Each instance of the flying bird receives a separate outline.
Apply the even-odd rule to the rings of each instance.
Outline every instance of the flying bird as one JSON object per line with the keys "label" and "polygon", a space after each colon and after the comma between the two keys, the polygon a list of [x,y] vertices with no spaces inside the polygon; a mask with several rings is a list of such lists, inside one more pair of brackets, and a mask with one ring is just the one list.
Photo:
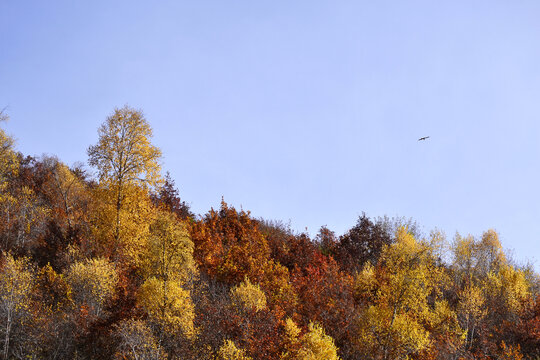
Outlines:
{"label": "flying bird", "polygon": [[425,136],[427,137],[422,137],[417,140],[419,141],[423,141],[429,138],[431,136]]}

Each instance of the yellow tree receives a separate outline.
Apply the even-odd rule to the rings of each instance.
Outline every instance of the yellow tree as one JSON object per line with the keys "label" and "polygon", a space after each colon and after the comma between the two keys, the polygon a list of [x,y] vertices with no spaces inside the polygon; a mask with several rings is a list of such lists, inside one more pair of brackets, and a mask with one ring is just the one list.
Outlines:
{"label": "yellow tree", "polygon": [[471,236],[462,237],[458,234],[455,239],[452,248],[453,261],[452,266],[457,283],[470,282],[476,283],[486,277],[489,272],[496,272],[501,265],[508,263],[504,253],[497,234],[494,230],[488,230],[483,234],[481,239],[478,240]]}
{"label": "yellow tree", "polygon": [[[93,189],[91,221],[93,231],[97,241],[93,245],[98,254],[124,263],[135,268],[141,267],[142,256],[146,248],[150,232],[150,226],[155,218],[156,214],[146,190],[136,185],[124,186],[124,197],[122,210],[117,214],[115,202],[111,199],[111,190],[100,185]],[[117,217],[120,227],[116,229]]]}
{"label": "yellow tree", "polygon": [[72,297],[77,307],[87,306],[91,315],[98,317],[102,315],[105,302],[112,298],[118,281],[118,275],[113,264],[106,259],[99,258],[82,261],[72,264],[67,271],[66,280],[70,286],[72,291]]}
{"label": "yellow tree", "polygon": [[[2,213],[2,218],[0,222],[2,226],[2,233],[9,233],[11,211],[11,207],[13,207],[16,199],[8,192],[9,180],[18,174],[19,165],[15,151],[13,149],[14,142],[12,138],[5,133],[4,130],[0,129],[0,206]],[[0,121],[7,121],[8,118],[3,109],[0,113]],[[5,239],[3,240],[3,246],[5,250],[9,242]]]}
{"label": "yellow tree", "polygon": [[338,360],[337,349],[332,338],[328,335],[326,335],[324,330],[319,324],[310,323],[308,326],[308,332],[301,338],[302,344],[299,353],[298,359],[309,360]]}
{"label": "yellow tree", "polygon": [[[18,165],[17,156],[13,148],[14,144],[14,140],[4,132],[4,130],[0,129],[0,194],[7,188],[9,178],[17,173],[18,169]],[[0,121],[7,121],[8,118],[3,109],[0,113]]]}
{"label": "yellow tree", "polygon": [[[15,182],[14,180],[19,173],[19,163],[17,155],[13,147],[14,143],[13,139],[0,129],[0,231],[2,246],[5,250],[10,249],[20,250],[31,242],[35,243],[36,238],[44,228],[44,218],[47,214],[45,209],[38,203],[35,193],[28,186],[14,186]],[[0,111],[0,121],[6,121],[9,117],[2,111]]]}
{"label": "yellow tree", "polygon": [[[113,112],[101,126],[98,131],[99,139],[97,144],[88,148],[89,164],[97,168],[100,182],[100,186],[103,190],[100,194],[106,202],[108,206],[103,217],[109,223],[102,226],[112,227],[112,236],[116,245],[121,244],[123,236],[130,237],[129,230],[126,230],[126,223],[138,215],[141,205],[139,198],[145,198],[145,189],[158,185],[161,181],[159,160],[162,152],[150,142],[152,135],[152,129],[141,112],[126,106]],[[138,223],[134,228],[141,227]]]}
{"label": "yellow tree", "polygon": [[233,306],[242,311],[249,311],[253,310],[258,311],[265,309],[267,305],[266,296],[259,286],[251,283],[247,277],[246,277],[244,281],[231,289],[231,297]]}
{"label": "yellow tree", "polygon": [[148,315],[152,322],[156,323],[160,330],[159,332],[162,337],[166,331],[171,336],[181,333],[190,339],[194,334],[194,329],[193,322],[195,315],[194,310],[194,306],[191,300],[190,292],[182,287],[178,282],[170,281],[165,285],[165,281],[152,277],[144,282],[139,291],[138,296],[138,303]]}
{"label": "yellow tree", "polygon": [[9,254],[3,253],[3,265],[0,271],[0,318],[2,325],[0,332],[3,336],[3,359],[10,359],[12,345],[10,340],[16,340],[21,345],[21,341],[25,331],[24,326],[30,316],[31,294],[34,284],[34,275],[29,269],[29,265],[26,259],[15,259]]}
{"label": "yellow tree", "polygon": [[474,340],[478,324],[487,314],[485,299],[482,288],[473,284],[469,283],[463,289],[458,292],[459,300],[457,308],[457,315],[466,334],[465,349],[467,350],[471,348]]}
{"label": "yellow tree", "polygon": [[285,339],[284,343],[285,351],[281,356],[281,360],[339,360],[337,353],[337,349],[332,338],[326,334],[323,328],[318,324],[309,322],[308,330],[304,335],[300,335],[301,331],[292,319],[288,318],[285,323]]}
{"label": "yellow tree", "polygon": [[487,277],[485,284],[486,298],[498,304],[492,304],[493,309],[497,305],[506,310],[508,316],[516,319],[519,314],[523,311],[527,302],[531,297],[530,285],[527,280],[524,272],[508,264],[502,264],[497,272],[490,272]]}
{"label": "yellow tree", "polygon": [[356,284],[357,299],[364,303],[365,309],[361,315],[358,343],[361,350],[366,356],[376,359],[404,359],[410,355],[427,349],[430,345],[432,330],[454,331],[456,336],[460,336],[460,330],[457,326],[455,315],[441,296],[439,289],[443,285],[445,278],[442,267],[438,265],[433,253],[434,249],[430,244],[417,241],[404,227],[397,231],[395,243],[384,248],[378,265],[375,267],[368,265],[357,275]]}
{"label": "yellow tree", "polygon": [[184,223],[180,222],[172,213],[164,211],[157,211],[155,218],[150,227],[150,232],[146,246],[146,250],[143,255],[142,266],[146,276],[153,276],[165,281],[170,280],[178,281],[184,283],[195,271],[195,263],[193,257],[194,245]]}
{"label": "yellow tree", "polygon": [[194,334],[193,322],[194,318],[194,309],[189,290],[184,288],[185,283],[196,271],[193,258],[193,244],[184,225],[178,221],[173,214],[160,211],[150,227],[150,234],[146,252],[144,254],[143,267],[146,279],[140,289],[138,296],[138,303],[146,312],[152,321],[157,324],[160,331],[160,339],[164,332],[172,334],[182,333],[189,338]]}
{"label": "yellow tree", "polygon": [[458,318],[462,327],[466,330],[467,338],[465,350],[470,351],[480,351],[486,353],[496,353],[499,343],[504,340],[511,340],[508,332],[515,328],[520,316],[528,305],[532,302],[531,284],[526,272],[516,268],[510,264],[505,255],[497,234],[494,230],[487,230],[479,240],[471,236],[463,237],[457,235],[452,247],[453,262],[452,267],[454,278],[455,293],[458,297],[459,301],[457,308]]}
{"label": "yellow tree", "polygon": [[217,360],[252,360],[252,358],[246,355],[243,349],[237,347],[235,343],[231,340],[226,340],[220,348],[218,352]]}

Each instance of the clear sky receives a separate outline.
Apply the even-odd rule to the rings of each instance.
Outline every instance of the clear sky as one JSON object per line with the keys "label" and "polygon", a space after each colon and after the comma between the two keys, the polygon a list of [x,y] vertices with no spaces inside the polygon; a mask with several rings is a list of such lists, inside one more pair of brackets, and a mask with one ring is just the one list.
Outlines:
{"label": "clear sky", "polygon": [[[452,238],[456,232],[478,236],[491,227],[499,232],[504,247],[513,249],[516,260],[540,261],[540,2],[536,0],[368,1],[252,1],[132,1],[44,1],[0,0],[0,107],[7,106],[11,121],[3,127],[17,139],[17,149],[28,155],[53,154],[69,164],[87,160],[86,148],[97,141],[97,128],[114,109],[125,104],[142,109],[155,132],[154,142],[164,153],[163,166],[175,180],[182,196],[197,214],[219,206],[222,195],[232,205],[251,211],[254,216],[289,221],[294,229],[315,233],[322,224],[341,234],[353,225],[362,211],[373,217],[384,215],[412,217],[428,231],[436,226]],[[428,141],[418,142],[417,138],[430,135]]]}

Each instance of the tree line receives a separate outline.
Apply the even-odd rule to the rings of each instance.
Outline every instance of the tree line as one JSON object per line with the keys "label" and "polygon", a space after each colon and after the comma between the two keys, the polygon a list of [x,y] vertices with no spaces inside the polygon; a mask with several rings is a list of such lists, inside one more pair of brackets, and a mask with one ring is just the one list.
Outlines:
{"label": "tree line", "polygon": [[115,110],[98,129],[99,141],[88,148],[88,162],[97,173],[91,177],[83,166],[67,166],[54,156],[30,157],[16,151],[13,139],[0,129],[0,355],[1,359],[194,359],[237,360],[243,359],[308,360],[358,359],[377,360],[412,359],[540,359],[540,279],[531,266],[518,265],[506,255],[495,231],[489,229],[479,237],[457,235],[450,242],[438,231],[423,236],[414,222],[402,219],[370,218],[364,213],[346,233],[340,236],[323,226],[315,237],[293,231],[286,224],[253,217],[248,211],[239,211],[222,200],[220,207],[197,217],[180,197],[173,179],[161,175],[161,150],[152,143],[152,130],[142,112],[126,106]]}

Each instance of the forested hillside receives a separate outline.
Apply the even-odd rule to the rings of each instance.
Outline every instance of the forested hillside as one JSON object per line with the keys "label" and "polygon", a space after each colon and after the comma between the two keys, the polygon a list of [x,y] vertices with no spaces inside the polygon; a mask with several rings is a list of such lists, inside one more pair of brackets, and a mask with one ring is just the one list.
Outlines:
{"label": "forested hillside", "polygon": [[414,223],[397,219],[361,217],[343,236],[323,227],[314,238],[295,232],[281,222],[255,218],[248,212],[235,209],[222,200],[220,207],[198,217],[182,199],[173,180],[161,168],[161,150],[152,143],[152,129],[140,111],[127,107],[116,109],[98,130],[99,141],[89,146],[87,161],[94,176],[84,166],[69,167],[53,156],[31,157],[18,153],[12,138],[0,130],[0,358],[7,359],[309,359],[313,360],[350,359],[388,360],[401,359],[540,359],[540,280],[532,267],[518,265],[504,253],[496,232],[488,229],[478,237],[457,235],[448,240],[440,233],[421,234]]}

